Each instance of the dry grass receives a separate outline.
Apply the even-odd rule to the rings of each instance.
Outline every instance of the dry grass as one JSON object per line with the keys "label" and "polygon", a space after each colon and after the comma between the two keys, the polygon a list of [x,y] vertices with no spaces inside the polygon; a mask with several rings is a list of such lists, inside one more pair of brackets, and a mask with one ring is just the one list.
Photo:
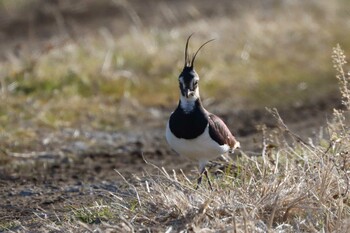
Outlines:
{"label": "dry grass", "polygon": [[335,68],[337,72],[336,76],[339,82],[340,94],[341,92],[342,98],[342,102],[344,106],[348,109],[350,109],[350,81],[349,83],[350,77],[350,73],[346,74],[343,68],[343,66],[348,62],[346,62],[344,53],[340,47],[339,43],[333,50],[333,55],[332,55],[334,67]]}
{"label": "dry grass", "polygon": [[[340,231],[345,224],[349,224],[350,211],[349,188],[349,163],[347,153],[349,148],[347,136],[346,141],[333,143],[330,149],[323,146],[312,147],[301,144],[297,144],[293,146],[283,146],[273,151],[268,151],[261,157],[248,157],[244,155],[236,159],[234,163],[235,167],[232,172],[225,171],[222,177],[215,179],[214,184],[216,191],[212,192],[206,186],[197,191],[193,189],[194,185],[185,176],[174,173],[170,174],[160,169],[159,175],[147,175],[141,178],[137,188],[131,188],[129,196],[116,198],[117,206],[121,205],[117,212],[126,219],[129,224],[124,227],[122,223],[118,226],[124,230],[132,228],[139,230],[155,229],[160,232],[172,229],[175,233],[184,230],[192,230],[197,233],[203,230],[241,232],[265,232],[269,230],[287,232]],[[129,204],[138,200],[137,207]],[[270,156],[269,160],[263,157]]]}

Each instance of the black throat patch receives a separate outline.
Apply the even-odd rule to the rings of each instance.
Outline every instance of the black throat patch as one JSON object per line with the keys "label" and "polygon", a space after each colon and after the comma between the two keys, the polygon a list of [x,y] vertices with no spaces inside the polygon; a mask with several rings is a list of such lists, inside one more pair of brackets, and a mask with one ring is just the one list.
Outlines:
{"label": "black throat patch", "polygon": [[196,138],[202,134],[205,130],[208,124],[208,119],[207,114],[201,104],[199,98],[195,103],[194,110],[189,113],[184,112],[180,105],[180,101],[178,106],[171,116],[170,115],[169,125],[171,132],[178,138],[188,139],[192,139]]}

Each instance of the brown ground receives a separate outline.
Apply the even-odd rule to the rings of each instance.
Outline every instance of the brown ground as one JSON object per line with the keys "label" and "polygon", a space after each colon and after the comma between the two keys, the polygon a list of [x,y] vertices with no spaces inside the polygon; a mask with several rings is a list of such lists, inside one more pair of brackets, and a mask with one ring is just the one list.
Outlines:
{"label": "brown ground", "polygon": [[[157,109],[158,117],[156,121],[149,117],[145,122],[140,122],[136,119],[130,119],[136,126],[131,131],[118,133],[114,132],[95,132],[75,131],[64,128],[50,137],[58,140],[56,144],[51,143],[49,148],[42,148],[45,153],[4,155],[4,151],[0,151],[5,159],[0,166],[0,223],[18,220],[30,228],[37,227],[32,219],[37,215],[44,218],[48,217],[54,219],[56,214],[62,216],[73,208],[91,204],[94,201],[110,198],[109,192],[121,192],[121,177],[113,170],[116,169],[128,178],[132,179],[134,174],[141,174],[145,165],[142,155],[156,164],[172,169],[182,168],[190,172],[195,166],[171,152],[164,139],[164,128],[167,118],[173,109]],[[128,21],[132,21],[129,15],[124,12],[123,7],[116,5],[106,8],[102,6],[96,6],[80,11],[71,7],[67,8],[62,3],[58,16],[52,17],[50,13],[50,3],[35,7],[33,11],[20,15],[14,15],[0,23],[0,55],[3,60],[7,50],[22,46],[29,46],[22,41],[29,41],[33,49],[38,48],[47,43],[55,37],[65,37],[67,33],[74,37],[78,27],[84,33],[88,33],[91,28],[103,25],[109,27],[110,21],[118,19],[123,22],[117,28],[114,26],[111,30],[127,30]],[[244,151],[253,151],[258,152],[261,138],[256,129],[256,125],[265,124],[269,127],[276,127],[276,121],[263,109],[234,111],[227,109],[217,109],[213,103],[207,108],[223,117],[240,141]],[[323,125],[331,114],[334,107],[339,107],[339,100],[336,96],[318,100],[308,106],[280,108],[281,116],[292,130],[304,138],[311,136]],[[149,10],[147,5],[134,5],[144,25],[157,23],[157,17],[144,18],[142,12]],[[65,19],[64,23],[71,26],[70,31],[61,31],[58,23],[61,15]],[[214,9],[207,7],[207,14],[226,14],[225,9],[218,8]],[[93,146],[86,142],[95,141]],[[181,1],[179,8],[187,1]]]}
{"label": "brown ground", "polygon": [[[86,140],[96,140],[98,147],[89,147],[82,141],[72,141],[63,145],[58,145],[55,150],[43,153],[37,153],[32,156],[24,154],[16,158],[10,157],[11,162],[16,166],[0,166],[0,223],[17,220],[29,227],[38,227],[36,222],[31,226],[30,222],[37,215],[54,219],[56,215],[63,216],[74,208],[80,208],[100,200],[106,200],[110,198],[109,192],[123,193],[121,177],[115,172],[115,168],[127,178],[132,180],[134,175],[141,175],[145,168],[150,171],[151,167],[145,164],[142,155],[148,160],[155,164],[171,169],[183,169],[194,179],[196,175],[195,171],[196,163],[189,163],[183,158],[179,157],[169,149],[164,139],[164,127],[169,110],[162,113],[162,120],[158,122],[158,126],[154,127],[154,122],[145,122],[153,125],[152,127],[146,127],[135,132],[124,133],[106,132],[80,132]],[[244,151],[249,154],[260,151],[261,136],[256,130],[256,125],[264,123],[270,127],[275,127],[276,123],[270,115],[263,110],[231,112],[223,109],[221,114],[235,131]],[[327,115],[331,114],[331,108],[338,102],[334,101],[321,101],[311,106],[280,111],[289,127],[304,138],[311,136],[318,131],[320,126],[325,124]],[[54,137],[71,138],[74,132],[58,132]],[[230,121],[235,118],[235,125]]]}

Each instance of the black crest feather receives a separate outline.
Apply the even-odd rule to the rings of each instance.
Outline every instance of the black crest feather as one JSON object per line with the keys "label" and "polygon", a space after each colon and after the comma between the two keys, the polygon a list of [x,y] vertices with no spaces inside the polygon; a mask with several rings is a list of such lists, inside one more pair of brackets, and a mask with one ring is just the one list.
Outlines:
{"label": "black crest feather", "polygon": [[185,49],[185,67],[188,67],[193,68],[194,66],[195,59],[198,53],[204,46],[210,42],[212,42],[214,39],[209,40],[202,44],[194,54],[192,57],[191,61],[190,58],[190,56],[188,54],[188,46],[190,39],[194,33],[192,33],[187,39]]}

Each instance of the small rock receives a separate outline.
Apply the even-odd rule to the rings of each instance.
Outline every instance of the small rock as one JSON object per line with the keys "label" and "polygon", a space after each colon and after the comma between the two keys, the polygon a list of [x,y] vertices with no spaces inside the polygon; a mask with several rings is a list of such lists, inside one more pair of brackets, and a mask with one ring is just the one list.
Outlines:
{"label": "small rock", "polygon": [[64,191],[69,192],[79,192],[80,191],[80,187],[74,186],[66,188],[66,190]]}
{"label": "small rock", "polygon": [[35,195],[36,194],[32,191],[28,189],[29,190],[24,190],[20,191],[19,195],[24,197],[29,196]]}

